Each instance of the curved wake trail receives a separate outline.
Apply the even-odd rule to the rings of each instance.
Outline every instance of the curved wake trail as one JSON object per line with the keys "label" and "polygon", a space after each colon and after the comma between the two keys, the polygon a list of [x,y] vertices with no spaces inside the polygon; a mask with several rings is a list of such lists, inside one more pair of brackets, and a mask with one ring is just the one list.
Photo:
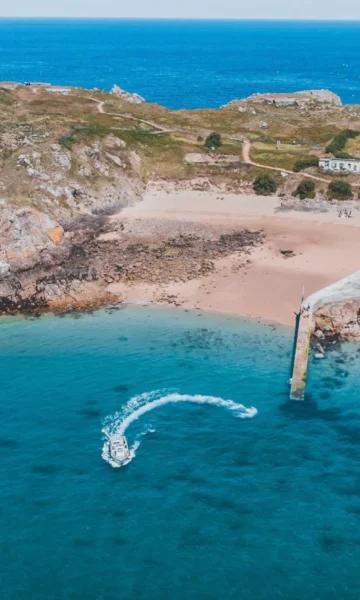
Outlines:
{"label": "curved wake trail", "polygon": [[[201,395],[191,395],[175,393],[166,393],[159,397],[160,392],[151,392],[142,394],[131,399],[120,413],[116,413],[113,417],[106,419],[103,431],[107,436],[116,433],[124,436],[129,426],[147,413],[168,404],[182,403],[205,404],[227,409],[235,413],[235,416],[242,419],[249,418],[253,418],[258,413],[255,407],[246,407],[242,404],[216,397]],[[109,443],[108,441],[103,445],[102,457],[113,466],[119,466],[113,462],[109,456]],[[135,457],[136,451],[140,444],[137,440],[130,450],[131,456],[128,463]]]}

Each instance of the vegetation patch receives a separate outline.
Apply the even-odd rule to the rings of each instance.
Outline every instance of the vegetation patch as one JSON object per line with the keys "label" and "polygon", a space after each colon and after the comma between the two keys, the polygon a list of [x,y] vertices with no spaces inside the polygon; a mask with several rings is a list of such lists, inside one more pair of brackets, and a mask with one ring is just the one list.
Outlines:
{"label": "vegetation patch", "polygon": [[326,152],[331,153],[338,158],[352,158],[352,156],[344,151],[344,149],[348,141],[357,137],[360,135],[360,132],[355,130],[349,129],[345,129],[334,137],[331,143],[326,147]]}
{"label": "vegetation patch", "polygon": [[297,127],[297,137],[304,145],[323,144],[327,144],[329,139],[335,136],[339,130],[336,126],[331,123],[326,123],[326,120],[322,119],[321,122],[315,119],[309,126],[306,122],[312,120],[310,115],[304,115],[304,120],[299,121]]}
{"label": "vegetation patch", "polygon": [[219,148],[222,144],[222,140],[220,134],[214,132],[210,134],[206,137],[205,143],[205,147],[210,150],[215,150]]}
{"label": "vegetation patch", "polygon": [[307,179],[303,179],[299,184],[293,194],[293,196],[297,196],[301,199],[305,199],[309,198],[311,199],[315,197],[315,182],[311,180]]}
{"label": "vegetation patch", "polygon": [[275,179],[271,176],[267,174],[262,174],[264,175],[260,175],[254,180],[253,187],[254,190],[257,195],[272,195],[277,191],[278,185]]}
{"label": "vegetation patch", "polygon": [[10,93],[7,90],[3,89],[0,88],[0,103],[2,104],[9,105],[14,104],[15,101],[14,100]]}
{"label": "vegetation patch", "polygon": [[74,144],[89,140],[101,138],[113,132],[111,128],[98,125],[92,125],[88,126],[82,126],[74,127],[66,134],[60,137],[58,141],[59,144],[70,150]]}
{"label": "vegetation patch", "polygon": [[112,131],[112,133],[118,136],[131,146],[141,146],[145,148],[163,148],[170,145],[178,147],[179,143],[172,139],[170,135],[166,133],[155,133],[148,130],[138,128],[136,129],[127,129]]}
{"label": "vegetation patch", "polygon": [[256,141],[256,142],[252,144],[251,153],[252,159],[257,162],[268,166],[272,166],[289,170],[293,169],[294,161],[300,160],[306,157],[306,147],[297,145],[285,143],[277,144],[273,144]]}
{"label": "vegetation patch", "polygon": [[328,189],[328,199],[345,200],[352,199],[353,195],[351,185],[346,181],[339,179],[330,182]]}
{"label": "vegetation patch", "polygon": [[308,168],[314,167],[318,167],[319,163],[319,161],[318,157],[314,156],[308,156],[308,157],[296,161],[293,166],[293,170],[296,172],[300,172]]}

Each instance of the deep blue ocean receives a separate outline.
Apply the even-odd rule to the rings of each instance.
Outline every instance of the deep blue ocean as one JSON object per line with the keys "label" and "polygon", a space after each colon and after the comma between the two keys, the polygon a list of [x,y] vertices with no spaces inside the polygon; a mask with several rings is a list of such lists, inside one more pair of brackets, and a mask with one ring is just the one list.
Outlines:
{"label": "deep blue ocean", "polygon": [[327,88],[339,94],[346,103],[360,102],[360,22],[314,22],[194,21],[74,20],[0,20],[0,80],[39,81],[109,90],[115,82],[126,89],[140,93],[147,99],[173,108],[216,107],[236,98],[243,97],[255,92],[292,91],[313,88]]}
{"label": "deep blue ocean", "polygon": [[[1,319],[0,327],[0,587],[2,600],[187,600],[358,600],[360,589],[360,459],[359,348],[350,344],[331,353],[325,361],[312,361],[307,402],[288,402],[288,380],[292,349],[292,329],[186,311],[126,306],[117,311],[105,310],[79,316]],[[101,457],[104,440],[102,430],[133,397],[162,398],[171,393],[223,398],[257,409],[255,417],[243,419],[224,406],[187,403],[167,404],[142,416],[126,430],[130,445],[138,444],[133,462],[121,469],[114,469]]]}

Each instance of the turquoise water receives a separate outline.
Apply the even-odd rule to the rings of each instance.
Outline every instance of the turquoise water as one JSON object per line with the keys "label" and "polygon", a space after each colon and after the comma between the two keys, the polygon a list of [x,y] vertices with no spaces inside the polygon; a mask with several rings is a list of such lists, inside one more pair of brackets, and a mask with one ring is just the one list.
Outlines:
{"label": "turquoise water", "polygon": [[360,22],[223,21],[111,20],[50,20],[0,19],[0,80],[39,81],[110,90],[114,83],[141,94],[150,101],[158,102],[172,108],[217,107],[233,99],[259,92],[292,91],[315,88],[328,88],[339,94],[348,103],[360,102],[360,57],[359,48]]}
{"label": "turquoise water", "polygon": [[[358,600],[360,587],[360,457],[359,350],[349,344],[323,362],[313,363],[307,403],[289,403],[287,397],[292,344],[291,330],[239,320],[152,308],[128,307],[115,311],[101,311],[79,317],[1,320],[0,402],[0,587],[3,600],[70,600],[87,599],[156,600],[236,600]],[[103,436],[100,430],[135,396],[151,391],[156,399],[170,393],[218,397],[258,408],[258,415],[243,420],[224,407],[186,403],[164,405],[133,422],[126,431],[130,444],[139,443],[134,460],[126,468],[114,469],[102,459]]]}

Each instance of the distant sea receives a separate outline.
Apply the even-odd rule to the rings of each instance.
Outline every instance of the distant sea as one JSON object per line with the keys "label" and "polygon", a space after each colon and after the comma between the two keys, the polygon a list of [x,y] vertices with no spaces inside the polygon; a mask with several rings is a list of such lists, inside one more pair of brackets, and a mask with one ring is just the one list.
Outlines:
{"label": "distant sea", "polygon": [[235,98],[243,97],[255,92],[280,91],[293,91],[312,88],[327,88],[339,94],[345,103],[360,103],[360,22],[212,21],[122,20],[4,20],[0,21],[0,79],[21,81],[32,80],[110,90],[114,83],[144,96],[147,100],[160,103],[171,108],[217,107]]}

